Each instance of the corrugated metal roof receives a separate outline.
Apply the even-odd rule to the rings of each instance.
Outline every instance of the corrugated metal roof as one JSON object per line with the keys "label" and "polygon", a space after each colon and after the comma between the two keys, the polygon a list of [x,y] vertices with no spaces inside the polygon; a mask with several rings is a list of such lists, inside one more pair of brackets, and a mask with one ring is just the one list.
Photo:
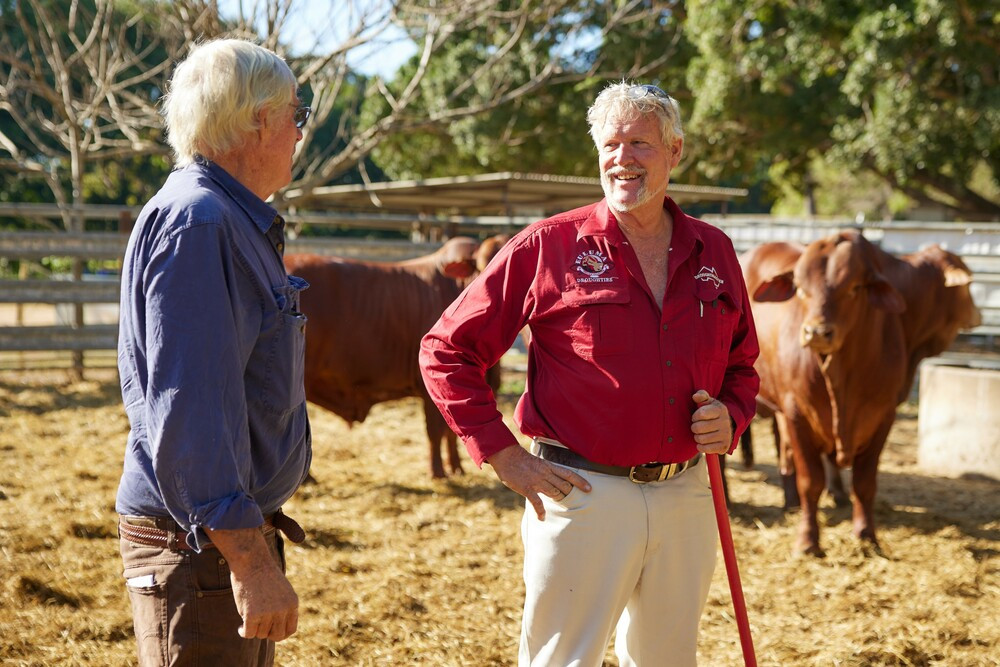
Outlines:
{"label": "corrugated metal roof", "polygon": [[[310,208],[333,205],[341,208],[434,214],[486,215],[493,214],[512,215],[524,211],[552,213],[585,205],[601,199],[603,194],[599,178],[512,172],[497,173],[363,184],[318,187],[300,201],[300,205]],[[727,201],[748,195],[746,189],[669,184],[667,193],[679,203],[711,201]],[[301,192],[288,192],[289,196],[298,197]]]}

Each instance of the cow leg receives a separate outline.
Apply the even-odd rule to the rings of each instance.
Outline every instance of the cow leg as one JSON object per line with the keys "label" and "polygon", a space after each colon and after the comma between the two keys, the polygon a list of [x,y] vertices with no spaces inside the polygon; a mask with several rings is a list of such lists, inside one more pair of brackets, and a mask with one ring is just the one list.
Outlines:
{"label": "cow leg", "polygon": [[797,466],[797,486],[802,508],[802,513],[796,546],[796,550],[801,553],[822,558],[825,554],[819,543],[818,506],[823,489],[823,474],[822,465],[818,456],[813,453],[801,462],[801,466],[807,467],[808,471],[804,475],[801,467]]}
{"label": "cow leg", "polygon": [[[748,470],[753,468],[754,464],[754,457],[752,436],[750,427],[749,425],[740,437],[740,447],[742,458],[744,468]],[[722,460],[723,456],[719,458]]]}
{"label": "cow leg", "polygon": [[[835,507],[842,508],[850,506],[852,502],[843,482],[842,473],[833,460],[832,455],[822,454],[822,461],[826,488],[835,502]],[[796,484],[796,477],[794,471],[790,473],[781,473],[782,484],[785,498],[784,509],[788,510],[797,509],[800,505]],[[779,461],[781,456],[780,449],[780,443],[777,446]]]}
{"label": "cow leg", "polygon": [[825,555],[819,544],[818,503],[824,488],[824,478],[821,454],[813,443],[793,431],[789,431],[790,443],[794,457],[797,486],[802,508],[799,532],[795,548],[800,553],[820,557]]}
{"label": "cow leg", "polygon": [[441,414],[430,400],[425,398],[424,402],[425,422],[429,445],[430,470],[432,478],[442,478],[446,476],[443,465],[441,451],[441,444],[446,432],[450,432]]}
{"label": "cow leg", "polygon": [[720,467],[720,471],[722,482],[724,496],[727,506],[729,505],[728,483],[727,481],[726,470],[727,466],[726,461],[728,457],[727,455],[719,455],[718,459]]}
{"label": "cow leg", "polygon": [[877,467],[880,454],[894,419],[894,415],[881,426],[869,445],[856,455],[852,470],[852,486],[854,498],[853,521],[853,532],[862,541],[869,542],[876,547],[878,546],[874,517],[874,503],[877,487]]}
{"label": "cow leg", "polygon": [[843,508],[851,505],[851,500],[844,486],[841,471],[834,461],[831,455],[824,454],[822,460],[825,474],[826,484],[826,488],[834,500],[836,507]]}
{"label": "cow leg", "polygon": [[772,427],[776,451],[776,458],[782,485],[784,500],[783,510],[787,511],[796,509],[800,507],[800,501],[791,446],[789,443],[788,420],[776,413],[773,418]]}
{"label": "cow leg", "polygon": [[458,439],[456,435],[450,428],[446,428],[444,436],[446,440],[449,466],[451,474],[464,474],[457,445]]}

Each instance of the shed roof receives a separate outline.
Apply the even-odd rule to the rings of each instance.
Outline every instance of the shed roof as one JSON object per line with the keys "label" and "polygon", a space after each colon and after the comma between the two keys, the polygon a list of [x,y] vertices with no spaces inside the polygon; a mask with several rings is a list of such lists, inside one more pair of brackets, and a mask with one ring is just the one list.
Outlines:
{"label": "shed roof", "polygon": [[[497,173],[351,185],[328,186],[316,188],[301,200],[305,206],[334,205],[343,208],[369,211],[373,209],[396,212],[440,213],[466,215],[515,215],[521,212],[555,212],[583,206],[604,198],[599,178],[511,172]],[[670,183],[667,193],[680,204],[694,202],[717,201],[723,202],[748,195],[747,189],[706,186],[679,185]],[[294,196],[301,193],[293,191],[287,194]]]}

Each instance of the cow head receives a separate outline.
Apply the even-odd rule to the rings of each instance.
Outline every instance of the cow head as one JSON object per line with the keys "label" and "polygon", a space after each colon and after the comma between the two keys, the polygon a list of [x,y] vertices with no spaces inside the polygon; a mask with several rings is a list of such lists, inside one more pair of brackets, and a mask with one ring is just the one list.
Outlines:
{"label": "cow head", "polygon": [[968,286],[972,281],[972,272],[959,256],[944,249],[935,244],[921,251],[929,261],[940,267],[946,287],[954,289],[955,319],[959,330],[966,330],[974,328],[982,324],[981,313],[974,303]]}
{"label": "cow head", "polygon": [[440,273],[445,276],[457,280],[464,280],[473,275],[477,270],[476,263],[479,244],[475,239],[458,236],[448,240],[434,253],[435,265]]}
{"label": "cow head", "polygon": [[806,247],[792,269],[776,275],[764,278],[754,292],[753,298],[758,301],[783,301],[796,296],[804,313],[799,335],[800,344],[811,349],[824,358],[840,350],[847,335],[853,330],[867,308],[874,307],[893,313],[900,313],[906,308],[903,298],[881,273],[881,261],[877,249],[858,232],[853,230],[839,233],[816,241]]}
{"label": "cow head", "polygon": [[482,272],[503,246],[512,236],[505,234],[498,234],[485,239],[479,246],[476,258],[476,268],[477,272]]}

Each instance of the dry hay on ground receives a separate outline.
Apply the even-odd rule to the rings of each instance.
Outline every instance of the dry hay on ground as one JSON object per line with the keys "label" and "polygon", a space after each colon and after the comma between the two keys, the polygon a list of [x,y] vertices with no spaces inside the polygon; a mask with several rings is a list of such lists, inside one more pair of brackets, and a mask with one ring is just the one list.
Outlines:
{"label": "dry hay on ground", "polygon": [[[518,527],[523,504],[487,470],[479,471],[466,459],[468,475],[443,481],[430,480],[419,402],[403,401],[377,406],[366,423],[351,429],[331,414],[313,408],[316,483],[302,488],[286,507],[310,532],[305,545],[289,547],[289,576],[299,594],[302,614],[298,634],[278,647],[278,665],[514,665],[522,595]],[[983,666],[1000,664],[1000,498],[996,481],[935,478],[915,469],[916,414],[909,406],[902,411],[883,459],[877,509],[884,555],[862,552],[850,534],[850,514],[824,499],[822,538],[829,557],[817,560],[790,556],[798,516],[783,514],[770,436],[763,424],[756,425],[758,467],[749,472],[730,466],[733,529],[760,666]],[[67,383],[63,374],[0,373],[0,665],[132,665],[131,625],[117,551],[113,505],[127,428],[114,375],[90,370],[86,382]],[[743,664],[721,557],[701,630],[701,665],[728,667]],[[665,647],[663,665],[669,666],[669,647]]]}

